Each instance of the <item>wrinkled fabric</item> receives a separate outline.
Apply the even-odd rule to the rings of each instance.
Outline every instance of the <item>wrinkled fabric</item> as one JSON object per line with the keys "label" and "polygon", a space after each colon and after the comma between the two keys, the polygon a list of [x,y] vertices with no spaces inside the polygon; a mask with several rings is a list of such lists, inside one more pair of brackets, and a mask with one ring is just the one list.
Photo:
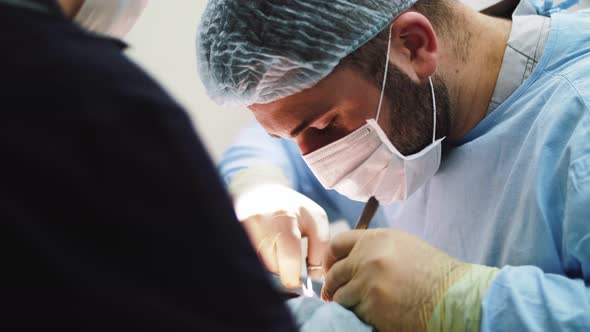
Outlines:
{"label": "wrinkled fabric", "polygon": [[447,332],[454,331],[474,332],[480,330],[482,312],[481,305],[483,299],[488,290],[491,283],[499,270],[498,268],[472,264],[463,276],[449,287],[442,298],[436,305],[427,326],[427,331]]}
{"label": "wrinkled fabric", "polygon": [[353,200],[366,203],[370,197],[374,197],[382,204],[389,204],[406,199],[425,183],[437,170],[440,164],[443,138],[434,141],[422,150],[414,154],[407,156],[402,155],[391,142],[379,125],[374,119],[369,119],[366,124],[348,135],[303,157],[309,167],[325,188],[332,189]]}
{"label": "wrinkled fabric", "polygon": [[300,332],[333,331],[362,332],[370,332],[374,329],[362,321],[352,312],[334,302],[326,302],[314,297],[304,297],[302,296],[286,302],[296,322],[296,325]]}
{"label": "wrinkled fabric", "polygon": [[197,37],[197,59],[200,76],[210,98],[220,105],[236,107],[269,102],[291,95],[311,87],[330,74],[342,59],[378,34],[396,17],[414,4],[418,0],[295,0],[291,1],[277,0],[244,1],[240,0],[209,0],[201,21]]}
{"label": "wrinkled fabric", "polygon": [[511,95],[521,85],[528,79],[536,67],[543,53],[549,32],[550,24],[550,18],[548,17],[537,15],[535,11],[520,5],[518,13],[515,12],[512,17],[512,28],[504,55],[503,61],[492,97],[489,105],[487,114],[491,113]]}
{"label": "wrinkled fabric", "polygon": [[[541,330],[543,325],[548,330],[590,330],[590,211],[590,20],[590,11],[580,11],[572,14],[552,13],[549,35],[540,61],[528,79],[448,153],[436,175],[404,203],[385,207],[383,219],[376,219],[376,225],[394,227],[418,236],[438,248],[463,261],[501,268],[482,303],[482,330],[489,331]],[[342,215],[350,219],[358,216],[358,207],[336,193],[322,189],[302,161],[295,144],[264,138],[265,132],[259,127],[250,127],[247,132],[250,137],[229,149],[220,167],[226,179],[236,170],[260,158],[280,165],[297,189],[323,206],[331,217]]]}
{"label": "wrinkled fabric", "polygon": [[538,15],[542,15],[547,16],[553,13],[556,13],[560,11],[565,10],[579,3],[579,0],[525,0],[520,2],[518,7],[514,11],[518,14],[523,7],[532,8]]}

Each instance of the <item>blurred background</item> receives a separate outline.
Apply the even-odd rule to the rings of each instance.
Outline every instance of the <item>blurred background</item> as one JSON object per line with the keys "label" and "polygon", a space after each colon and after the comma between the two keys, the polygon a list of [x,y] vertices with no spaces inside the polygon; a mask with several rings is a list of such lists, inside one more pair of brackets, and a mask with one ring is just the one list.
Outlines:
{"label": "blurred background", "polygon": [[[190,114],[199,134],[204,141],[211,154],[216,161],[221,157],[223,150],[229,146],[240,128],[244,126],[252,118],[247,109],[221,109],[208,99],[198,77],[195,53],[195,40],[197,25],[206,5],[207,0],[187,0],[159,1],[151,0],[148,5],[143,15],[125,40],[131,45],[128,54],[157,79],[167,90]],[[469,4],[479,10],[507,0],[463,0]],[[586,7],[590,7],[590,0],[581,0],[580,5]]]}
{"label": "blurred background", "polygon": [[206,5],[207,0],[189,0],[157,1],[151,0],[137,24],[125,40],[131,45],[128,54],[162,84],[167,91],[190,113],[194,124],[214,159],[219,160],[223,150],[229,146],[240,128],[244,126],[252,118],[247,109],[222,109],[208,99],[198,76],[196,61],[195,39],[198,23]]}

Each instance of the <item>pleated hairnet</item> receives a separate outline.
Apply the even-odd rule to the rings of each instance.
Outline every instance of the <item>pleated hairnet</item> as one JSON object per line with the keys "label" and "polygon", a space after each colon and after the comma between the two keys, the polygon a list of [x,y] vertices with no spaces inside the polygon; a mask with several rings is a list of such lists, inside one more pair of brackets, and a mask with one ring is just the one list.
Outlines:
{"label": "pleated hairnet", "polygon": [[330,74],[342,59],[378,34],[396,17],[414,4],[418,0],[209,0],[200,25],[197,37],[197,58],[200,76],[210,97],[219,105],[237,107],[260,103],[268,103],[291,95],[311,87]]}

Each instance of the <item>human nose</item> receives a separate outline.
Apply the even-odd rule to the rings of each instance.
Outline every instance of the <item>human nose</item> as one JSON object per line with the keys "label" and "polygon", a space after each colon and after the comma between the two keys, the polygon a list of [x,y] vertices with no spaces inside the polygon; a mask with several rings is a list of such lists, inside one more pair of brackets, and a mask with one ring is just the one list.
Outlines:
{"label": "human nose", "polygon": [[335,128],[331,128],[329,131],[324,129],[308,128],[307,130],[294,139],[295,140],[300,150],[302,155],[306,155],[324,147],[344,137],[349,134],[349,131],[345,129]]}

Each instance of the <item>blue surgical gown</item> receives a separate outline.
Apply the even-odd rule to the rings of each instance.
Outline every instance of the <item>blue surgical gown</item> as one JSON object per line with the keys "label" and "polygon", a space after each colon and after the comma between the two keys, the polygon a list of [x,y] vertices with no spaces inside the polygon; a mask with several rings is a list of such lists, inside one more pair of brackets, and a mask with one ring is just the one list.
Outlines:
{"label": "blue surgical gown", "polygon": [[[450,149],[435,176],[405,202],[384,207],[374,226],[393,227],[412,233],[451,255],[464,261],[501,268],[486,294],[482,304],[482,331],[564,330],[590,330],[590,11],[580,11],[575,13],[553,13],[549,35],[542,57],[534,72],[510,97]],[[237,144],[228,150],[220,166],[221,174],[228,182],[237,171],[260,162],[271,162],[281,167],[296,189],[316,201],[325,208],[331,220],[342,218],[355,220],[363,204],[352,202],[332,191],[325,191],[314,178],[292,143],[272,139],[257,125],[242,131]]]}

